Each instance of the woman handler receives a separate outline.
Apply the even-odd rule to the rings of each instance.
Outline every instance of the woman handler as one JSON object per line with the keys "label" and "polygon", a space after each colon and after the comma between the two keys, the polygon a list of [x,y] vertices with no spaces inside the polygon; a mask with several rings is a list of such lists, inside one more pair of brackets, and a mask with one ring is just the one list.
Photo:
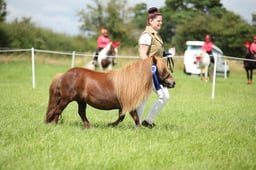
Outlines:
{"label": "woman handler", "polygon": [[[147,24],[146,28],[142,34],[139,39],[139,54],[142,59],[146,59],[146,58],[154,56],[163,57],[163,42],[157,31],[159,31],[161,27],[162,23],[162,16],[158,9],[154,7],[153,7],[148,10],[148,13]],[[140,119],[141,124],[146,127],[151,128],[155,127],[154,119],[156,115],[163,107],[166,104],[170,97],[169,96],[168,88],[164,87],[160,84],[161,85],[154,84],[154,92],[158,95],[158,99],[157,100],[152,106],[146,119],[142,121],[142,117],[144,110],[144,108],[146,101],[140,106],[137,108],[137,112]]]}

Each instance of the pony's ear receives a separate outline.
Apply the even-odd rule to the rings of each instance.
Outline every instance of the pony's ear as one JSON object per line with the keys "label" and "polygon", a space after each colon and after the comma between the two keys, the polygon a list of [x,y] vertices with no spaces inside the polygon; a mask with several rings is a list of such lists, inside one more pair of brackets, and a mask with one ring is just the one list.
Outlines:
{"label": "pony's ear", "polygon": [[114,48],[118,48],[120,46],[121,42],[119,41],[115,42],[112,42],[112,43],[114,47]]}

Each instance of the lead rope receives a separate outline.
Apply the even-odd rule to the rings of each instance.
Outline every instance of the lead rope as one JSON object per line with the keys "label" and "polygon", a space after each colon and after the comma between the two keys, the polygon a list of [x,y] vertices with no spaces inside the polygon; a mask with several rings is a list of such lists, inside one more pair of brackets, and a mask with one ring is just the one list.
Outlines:
{"label": "lead rope", "polygon": [[174,63],[174,62],[172,57],[168,57],[167,60],[167,66],[171,72],[172,73],[173,73]]}
{"label": "lead rope", "polygon": [[156,90],[159,90],[161,88],[160,83],[158,79],[157,72],[157,67],[154,63],[152,66],[152,74],[154,86]]}

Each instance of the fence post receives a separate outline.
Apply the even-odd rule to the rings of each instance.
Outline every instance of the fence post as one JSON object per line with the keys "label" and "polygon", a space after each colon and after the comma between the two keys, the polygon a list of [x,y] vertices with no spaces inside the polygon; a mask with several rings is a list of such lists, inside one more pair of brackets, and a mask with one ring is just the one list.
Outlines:
{"label": "fence post", "polygon": [[215,94],[215,90],[216,76],[216,72],[217,62],[218,56],[215,56],[214,54],[214,65],[213,76],[212,91],[212,99],[214,99]]}
{"label": "fence post", "polygon": [[32,46],[31,50],[32,62],[32,87],[35,88],[35,62],[34,59],[35,61],[34,53],[34,49]]}
{"label": "fence post", "polygon": [[75,61],[75,51],[73,51],[72,54],[72,59],[71,68],[74,67]]}
{"label": "fence post", "polygon": [[225,59],[224,64],[225,62],[224,67],[224,77],[226,80],[227,76],[227,61]]}

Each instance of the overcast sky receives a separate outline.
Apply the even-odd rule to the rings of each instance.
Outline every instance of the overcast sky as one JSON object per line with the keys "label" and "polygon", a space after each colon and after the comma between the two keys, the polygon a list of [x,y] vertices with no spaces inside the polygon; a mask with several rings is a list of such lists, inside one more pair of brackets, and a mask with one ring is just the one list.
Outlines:
{"label": "overcast sky", "polygon": [[[56,32],[69,34],[70,35],[74,35],[79,33],[79,17],[77,14],[81,9],[85,9],[86,5],[93,0],[44,0],[40,1],[32,0],[6,0],[8,14],[7,18],[7,22],[13,21],[16,18],[20,19],[22,17],[32,17],[32,22],[39,26],[45,27],[50,29]],[[240,15],[249,22],[251,23],[251,18],[252,20],[251,14],[256,12],[256,0],[221,0],[221,1],[225,8],[234,12]],[[165,0],[128,0],[128,4],[133,6],[138,3],[144,2],[150,7],[154,6],[159,7],[165,6],[164,5]]]}

